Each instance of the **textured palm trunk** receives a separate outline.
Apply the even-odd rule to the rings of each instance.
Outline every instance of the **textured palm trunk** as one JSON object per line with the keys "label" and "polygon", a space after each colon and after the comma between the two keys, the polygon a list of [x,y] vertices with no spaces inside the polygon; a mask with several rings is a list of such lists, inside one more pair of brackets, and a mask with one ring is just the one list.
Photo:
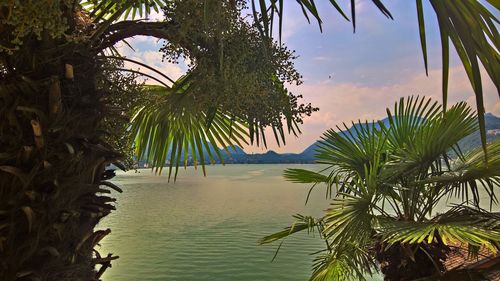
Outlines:
{"label": "textured palm trunk", "polygon": [[101,72],[91,52],[86,52],[85,45],[71,44],[67,42],[43,42],[40,46],[35,40],[13,55],[9,64],[16,75],[0,80],[0,280],[96,280],[114,257],[110,255],[101,257],[93,248],[110,230],[95,230],[97,223],[115,208],[110,203],[115,200],[109,196],[110,189],[119,189],[107,181],[113,174],[105,171],[105,166],[121,157],[103,141],[99,130],[107,109],[102,101],[105,93],[96,87],[96,74]]}
{"label": "textured palm trunk", "polygon": [[419,248],[412,246],[398,244],[394,244],[388,248],[386,243],[378,243],[376,247],[376,258],[380,265],[380,269],[386,281],[404,281],[415,280],[421,278],[439,275],[444,272],[444,264],[449,248],[442,244],[435,243],[431,244],[422,243]]}

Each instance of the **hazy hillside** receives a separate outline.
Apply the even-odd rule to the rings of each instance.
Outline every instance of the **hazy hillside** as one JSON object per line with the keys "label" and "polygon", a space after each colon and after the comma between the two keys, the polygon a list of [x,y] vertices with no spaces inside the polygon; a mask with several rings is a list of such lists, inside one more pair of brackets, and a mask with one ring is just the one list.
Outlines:
{"label": "hazy hillside", "polygon": [[[487,113],[485,116],[485,121],[487,133],[487,141],[490,142],[496,140],[500,138],[500,118],[496,116],[491,113]],[[481,141],[479,131],[478,131],[470,135],[465,138],[459,143],[462,150],[465,151],[482,146],[481,145]],[[317,148],[318,142],[316,142],[304,150],[301,154],[307,159],[314,158],[315,150]],[[382,120],[383,124],[388,126],[388,118]],[[355,135],[355,130],[351,127],[349,130]]]}
{"label": "hazy hillside", "polygon": [[[490,142],[496,140],[500,138],[500,118],[495,116],[488,112],[485,116],[485,122],[487,133],[487,141]],[[481,141],[479,132],[475,132],[475,133],[463,139],[460,143],[461,148],[465,151],[481,146]]]}

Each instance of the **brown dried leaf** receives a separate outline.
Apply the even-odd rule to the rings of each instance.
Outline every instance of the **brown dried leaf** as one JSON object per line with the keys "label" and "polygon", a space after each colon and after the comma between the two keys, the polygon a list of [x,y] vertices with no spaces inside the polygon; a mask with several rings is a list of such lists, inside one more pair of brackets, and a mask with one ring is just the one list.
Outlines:
{"label": "brown dried leaf", "polygon": [[26,184],[28,180],[28,175],[18,168],[13,166],[7,166],[3,165],[5,166],[0,166],[0,171],[3,171],[11,174],[19,178],[23,183],[24,184]]}
{"label": "brown dried leaf", "polygon": [[28,229],[30,233],[32,229],[32,227],[34,217],[34,213],[31,207],[27,206],[22,206],[21,208],[24,213],[25,213],[28,223]]}

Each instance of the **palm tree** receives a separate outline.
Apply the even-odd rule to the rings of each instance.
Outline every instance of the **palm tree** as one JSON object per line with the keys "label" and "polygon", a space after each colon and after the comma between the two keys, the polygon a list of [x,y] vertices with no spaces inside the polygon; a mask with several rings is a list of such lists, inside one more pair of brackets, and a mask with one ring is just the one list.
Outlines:
{"label": "palm tree", "polygon": [[[264,244],[285,238],[301,230],[317,231],[326,243],[326,249],[314,260],[314,271],[310,280],[348,280],[361,279],[379,270],[384,274],[386,280],[411,280],[444,274],[444,264],[450,247],[457,244],[468,245],[472,256],[482,246],[495,253],[500,249],[500,214],[486,211],[480,196],[481,191],[489,198],[487,205],[498,204],[495,192],[500,183],[500,141],[489,143],[488,149],[492,156],[487,165],[484,159],[484,152],[481,148],[462,154],[458,144],[460,140],[477,130],[476,116],[463,101],[444,111],[442,107],[429,99],[409,97],[396,103],[393,111],[388,109],[388,123],[353,123],[352,129],[343,131],[328,130],[323,136],[316,153],[317,162],[326,166],[319,172],[301,169],[287,169],[284,177],[293,182],[325,186],[329,197],[333,198],[323,217],[319,218],[297,215],[295,223],[282,231],[263,238],[260,243]],[[445,209],[437,206],[450,199],[456,202]]]}
{"label": "palm tree", "polygon": [[[110,0],[98,1],[65,0],[61,1],[0,1],[0,280],[97,280],[117,256],[100,254],[95,247],[111,230],[96,228],[97,223],[115,209],[112,192],[122,190],[109,181],[115,174],[105,169],[110,163],[125,168],[123,162],[134,140],[138,155],[152,160],[156,167],[164,166],[166,156],[170,155],[170,171],[179,166],[183,153],[189,151],[204,165],[203,146],[230,146],[241,141],[265,142],[262,133],[266,127],[274,128],[277,137],[284,141],[285,131],[296,132],[302,117],[314,111],[310,105],[300,105],[296,96],[286,91],[284,82],[300,83],[300,76],[293,67],[293,53],[274,42],[262,39],[256,29],[240,16],[244,1],[224,1]],[[194,62],[186,76],[175,82],[157,70],[162,87],[141,86],[132,81],[138,75],[149,75],[142,72],[123,68],[123,60],[151,69],[146,65],[120,56],[114,45],[139,34],[169,41],[161,50],[167,59],[175,60],[183,54]],[[165,12],[165,21],[155,22],[134,19],[148,14],[153,10]],[[128,120],[135,113],[133,125]]]}

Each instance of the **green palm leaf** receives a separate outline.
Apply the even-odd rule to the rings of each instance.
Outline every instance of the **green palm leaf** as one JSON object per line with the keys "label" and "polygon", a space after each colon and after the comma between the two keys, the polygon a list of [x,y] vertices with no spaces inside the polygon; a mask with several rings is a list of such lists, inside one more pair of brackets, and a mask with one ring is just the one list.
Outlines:
{"label": "green palm leaf", "polygon": [[389,142],[389,147],[393,148],[404,147],[412,144],[415,138],[414,134],[418,129],[437,117],[440,112],[441,108],[437,103],[428,98],[423,98],[410,96],[406,98],[400,98],[400,100],[394,104],[393,111],[387,109],[387,116],[389,124],[389,128],[381,127],[384,129],[389,131],[386,132]]}
{"label": "green palm leaf", "polygon": [[[486,164],[484,161],[484,149],[478,148],[469,152],[453,161],[449,171],[445,171],[439,175],[431,176],[423,180],[417,182],[417,184],[434,184],[440,191],[444,195],[455,196],[467,201],[472,197],[475,205],[479,205],[479,191],[481,185],[484,190],[490,199],[490,210],[494,203],[498,205],[498,200],[494,191],[500,186],[500,157],[492,157]],[[500,142],[498,140],[487,145],[488,152],[492,155],[500,155]]]}
{"label": "green palm leaf", "polygon": [[367,241],[351,240],[344,240],[338,244],[332,245],[327,249],[321,252],[315,258],[313,262],[313,272],[310,281],[345,280],[366,280],[366,276],[372,276],[373,273],[378,271],[378,269],[371,249],[373,245],[365,243]]}
{"label": "green palm leaf", "polygon": [[[161,171],[168,160],[169,178],[175,166],[174,180],[180,165],[186,166],[191,159],[194,165],[200,164],[205,174],[205,164],[209,161],[213,162],[215,158],[211,151],[213,151],[222,163],[223,158],[219,150],[219,146],[223,147],[229,155],[229,147],[235,149],[235,145],[247,144],[248,133],[243,122],[219,111],[209,115],[207,110],[197,107],[193,96],[189,94],[189,83],[183,87],[166,88],[161,86],[145,86],[146,94],[154,96],[157,100],[153,103],[139,109],[132,121],[131,132],[136,139],[135,148],[137,157],[150,162],[157,172]],[[205,153],[208,153],[209,159],[205,159]],[[209,127],[207,122],[209,118],[211,122]]]}
{"label": "green palm leaf", "polygon": [[387,130],[390,148],[393,152],[391,155],[392,164],[386,167],[386,174],[392,177],[397,177],[407,175],[419,171],[426,171],[431,168],[436,169],[441,169],[441,155],[446,158],[446,154],[456,146],[460,140],[476,131],[477,129],[476,117],[470,108],[465,102],[458,103],[445,112],[438,114],[440,107],[435,103],[427,109],[427,106],[419,107],[423,104],[428,105],[430,100],[425,103],[417,99],[413,103],[411,98],[405,107],[403,99],[397,106],[396,112],[393,116],[389,110],[388,113],[390,126]]}
{"label": "green palm leaf", "polygon": [[[374,264],[372,259],[364,253],[355,252],[344,249],[344,251],[336,251],[333,253],[329,253],[318,255],[313,262],[313,273],[309,280],[312,281],[327,281],[362,280],[366,280],[364,272],[369,270]],[[354,261],[361,258],[366,260],[363,264],[367,270],[364,270],[359,264]]]}
{"label": "green palm leaf", "polygon": [[364,196],[356,196],[348,194],[339,194],[341,197],[333,199],[329,209],[326,210],[323,220],[325,226],[323,233],[325,237],[329,240],[332,245],[340,244],[344,241],[357,241],[361,243],[369,239],[371,235],[371,222],[372,218],[371,209],[372,197],[368,194]]}
{"label": "green palm leaf", "polygon": [[398,243],[407,243],[411,244],[424,242],[429,243],[441,241],[446,245],[457,243],[463,243],[479,247],[483,246],[495,253],[498,251],[496,244],[500,239],[500,214],[487,212],[480,209],[473,209],[462,205],[458,205],[441,215],[437,216],[431,220],[418,222],[390,219],[386,217],[377,219],[375,225],[375,230],[383,237],[385,241],[391,244]]}
{"label": "green palm leaf", "polygon": [[[309,233],[315,233],[316,230],[321,229],[322,222],[314,217],[297,214],[293,216],[296,220],[292,225],[279,232],[266,236],[259,240],[258,244],[267,244],[287,237],[291,235],[305,230]],[[321,231],[318,232],[321,233]]]}
{"label": "green palm leaf", "polygon": [[[484,150],[480,148],[464,154],[460,150],[457,144],[460,140],[477,130],[476,116],[465,103],[458,103],[444,112],[441,106],[429,99],[416,97],[409,97],[396,103],[393,110],[388,110],[388,122],[372,124],[358,122],[344,131],[328,130],[322,138],[316,156],[318,162],[328,166],[319,172],[300,169],[287,169],[284,174],[288,180],[298,183],[308,183],[314,186],[324,184],[331,190],[334,185],[338,188],[329,194],[334,199],[322,218],[314,220],[321,223],[321,238],[327,242],[327,248],[315,259],[312,280],[351,280],[362,279],[369,270],[373,258],[391,254],[383,244],[396,245],[428,243],[437,248],[452,243],[468,244],[472,250],[485,247],[495,252],[500,240],[500,214],[487,212],[479,208],[480,198],[478,189],[483,185],[492,204],[496,202],[495,192],[500,182],[500,158],[492,156],[488,163],[484,161]],[[432,210],[445,198],[454,195],[460,197],[466,201],[442,214],[435,215]],[[265,238],[269,243],[295,232],[296,228],[289,228]],[[500,141],[488,144],[487,150],[494,156],[500,154]],[[469,207],[468,193],[472,194],[474,208]],[[308,229],[309,224],[302,222],[300,230]],[[447,155],[452,151],[458,152],[456,156]],[[419,246],[416,251],[426,250]]]}
{"label": "green palm leaf", "polygon": [[326,197],[330,198],[334,195],[333,190],[334,185],[338,188],[338,179],[333,175],[336,173],[330,173],[328,176],[321,173],[331,168],[326,168],[319,172],[316,172],[303,169],[286,169],[283,174],[285,178],[289,181],[296,183],[309,183],[313,184],[309,190],[308,194],[306,198],[306,205],[314,188],[319,184],[325,184],[327,188],[326,189]]}
{"label": "green palm leaf", "polygon": [[101,20],[118,19],[120,18],[127,19],[130,15],[131,19],[146,17],[154,11],[158,13],[161,11],[162,7],[166,6],[171,0],[135,0],[131,1],[127,0],[105,0],[101,1],[91,0],[84,0],[79,4],[87,10],[96,22]]}
{"label": "green palm leaf", "polygon": [[383,134],[382,130],[378,129],[376,124],[371,124],[358,122],[357,124],[352,123],[352,129],[350,129],[344,124],[344,132],[337,126],[338,132],[332,129],[324,133],[319,142],[318,148],[316,152],[317,163],[329,165],[333,170],[334,176],[331,178],[340,177],[345,180],[356,178],[364,175],[366,167],[374,165],[380,158],[380,154],[384,151],[386,143],[386,139]]}
{"label": "green palm leaf", "polygon": [[[481,62],[494,84],[498,87],[500,83],[500,72],[498,72],[499,55],[498,50],[500,43],[498,32],[495,25],[498,21],[493,14],[489,11],[478,1],[462,0],[451,3],[433,0],[431,3],[437,15],[440,29],[443,30],[442,36],[447,36],[446,40],[450,39],[458,53],[475,93],[481,136],[483,147],[486,151],[486,133],[484,121],[484,112],[483,91],[480,71],[479,66],[479,61]],[[442,69],[448,70],[449,65],[445,64]],[[443,93],[443,100],[447,99],[446,94],[448,93]],[[447,42],[442,49],[448,48]],[[447,49],[442,53],[448,53]]]}
{"label": "green palm leaf", "polygon": [[328,183],[330,178],[320,173],[307,170],[303,169],[299,169],[289,168],[291,169],[286,169],[284,173],[284,177],[289,181],[296,183],[312,183],[316,184],[321,183]]}

